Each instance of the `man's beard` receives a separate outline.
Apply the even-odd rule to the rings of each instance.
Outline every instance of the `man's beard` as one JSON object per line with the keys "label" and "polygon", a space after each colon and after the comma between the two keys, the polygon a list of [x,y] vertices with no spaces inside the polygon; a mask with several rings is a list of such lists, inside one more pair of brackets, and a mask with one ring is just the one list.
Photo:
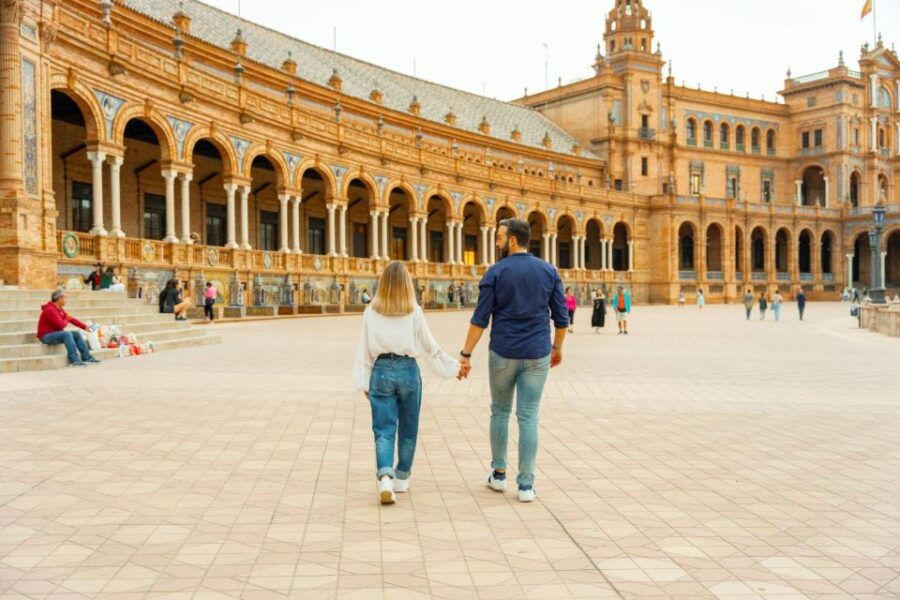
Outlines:
{"label": "man's beard", "polygon": [[500,255],[501,260],[506,258],[508,257],[510,253],[509,246],[509,242],[507,239],[507,242],[499,249]]}

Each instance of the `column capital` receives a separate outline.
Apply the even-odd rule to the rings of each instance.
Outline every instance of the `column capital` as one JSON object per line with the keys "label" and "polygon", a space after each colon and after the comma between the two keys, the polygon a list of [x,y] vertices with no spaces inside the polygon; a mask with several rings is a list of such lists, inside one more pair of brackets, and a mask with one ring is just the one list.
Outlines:
{"label": "column capital", "polygon": [[223,183],[223,187],[226,192],[230,194],[234,194],[237,189],[238,185],[235,183],[229,182]]}
{"label": "column capital", "polygon": [[86,153],[88,160],[95,166],[102,165],[102,163],[106,158],[106,153],[101,150],[91,150]]}
{"label": "column capital", "polygon": [[111,166],[118,168],[123,164],[124,160],[124,156],[120,155],[107,154],[107,160]]}
{"label": "column capital", "polygon": [[179,174],[176,170],[169,168],[162,168],[161,173],[162,177],[167,181],[174,181]]}
{"label": "column capital", "polygon": [[179,177],[182,181],[187,182],[191,182],[193,178],[193,173],[187,172],[179,172]]}
{"label": "column capital", "polygon": [[327,211],[332,212],[338,207],[338,205],[334,203],[329,203],[325,205]]}
{"label": "column capital", "polygon": [[278,194],[278,199],[280,204],[285,205],[289,201],[291,197],[290,195],[285,193],[280,193],[282,194]]}
{"label": "column capital", "polygon": [[237,189],[241,192],[242,196],[248,196],[251,190],[251,186],[248,184],[239,184]]}

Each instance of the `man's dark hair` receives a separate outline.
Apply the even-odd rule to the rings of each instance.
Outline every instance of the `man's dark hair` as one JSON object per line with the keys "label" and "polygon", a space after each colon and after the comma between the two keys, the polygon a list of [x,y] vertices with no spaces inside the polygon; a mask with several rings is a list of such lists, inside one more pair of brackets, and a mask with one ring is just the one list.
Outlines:
{"label": "man's dark hair", "polygon": [[527,249],[531,239],[531,231],[529,223],[523,220],[510,218],[501,220],[500,225],[507,228],[507,235],[516,239],[520,247]]}

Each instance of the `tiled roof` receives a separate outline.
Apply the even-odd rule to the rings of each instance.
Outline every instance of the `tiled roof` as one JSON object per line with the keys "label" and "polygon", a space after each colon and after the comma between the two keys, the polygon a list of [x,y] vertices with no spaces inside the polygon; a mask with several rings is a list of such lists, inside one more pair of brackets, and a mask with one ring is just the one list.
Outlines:
{"label": "tiled roof", "polygon": [[[554,152],[572,155],[572,148],[578,141],[537,111],[448,87],[406,75],[310,44],[251,22],[196,0],[120,0],[119,4],[167,25],[171,25],[173,15],[181,9],[191,18],[190,35],[220,48],[229,49],[239,27],[248,46],[247,56],[252,60],[279,70],[290,51],[298,66],[298,76],[312,83],[325,86],[336,68],[342,80],[342,93],[367,101],[372,90],[377,89],[383,93],[383,106],[405,113],[415,96],[421,106],[420,117],[440,123],[451,109],[457,117],[456,128],[477,133],[484,117],[490,125],[490,137],[510,142],[512,132],[517,126],[522,135],[521,144],[542,149],[544,136],[549,134]],[[582,150],[582,156],[596,158],[587,150]]]}

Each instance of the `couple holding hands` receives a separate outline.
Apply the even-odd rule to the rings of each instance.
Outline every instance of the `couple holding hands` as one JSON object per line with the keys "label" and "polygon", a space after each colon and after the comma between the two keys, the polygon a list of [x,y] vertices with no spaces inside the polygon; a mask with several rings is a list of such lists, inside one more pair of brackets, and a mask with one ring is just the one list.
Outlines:
{"label": "couple holding hands", "polygon": [[431,334],[421,307],[417,304],[413,282],[403,262],[391,262],[381,276],[376,294],[365,311],[353,372],[356,387],[364,392],[370,403],[375,444],[379,501],[384,504],[395,503],[396,493],[408,492],[416,445],[423,386],[416,358],[424,358],[438,376],[465,379],[471,371],[471,357],[489,323],[491,327],[488,365],[491,396],[490,438],[492,455],[491,470],[486,479],[487,486],[500,493],[506,490],[508,423],[515,392],[519,437],[518,494],[520,502],[532,502],[537,494],[534,487],[540,401],[549,370],[562,362],[562,347],[569,322],[561,280],[556,268],[527,252],[531,234],[528,222],[511,218],[500,222],[496,242],[501,260],[487,271],[479,285],[479,297],[459,359],[445,353]]}

